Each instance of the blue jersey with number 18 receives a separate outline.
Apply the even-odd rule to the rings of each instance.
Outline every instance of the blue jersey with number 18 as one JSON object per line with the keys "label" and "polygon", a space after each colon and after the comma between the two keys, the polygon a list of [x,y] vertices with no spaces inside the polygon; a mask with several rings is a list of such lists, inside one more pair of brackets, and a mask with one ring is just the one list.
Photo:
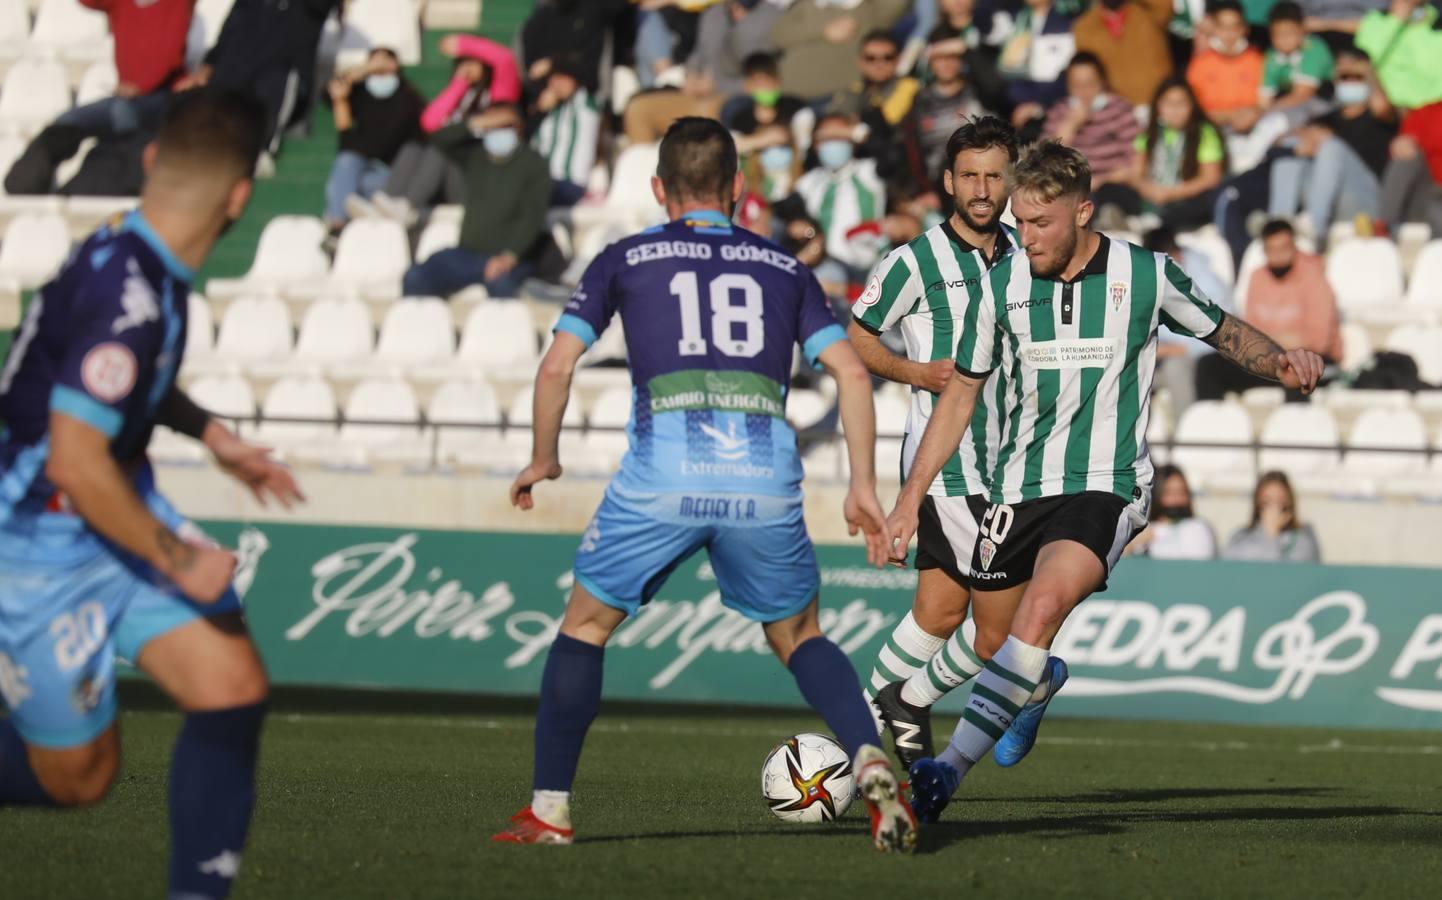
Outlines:
{"label": "blue jersey with number 18", "polygon": [[719,492],[787,496],[799,494],[802,473],[795,436],[784,415],[795,346],[813,363],[825,348],[846,337],[816,279],[807,267],[772,243],[731,224],[721,213],[702,210],[609,246],[591,263],[556,327],[591,345],[618,313],[623,323],[633,384],[633,409],[628,427],[629,445],[616,484],[640,492]]}

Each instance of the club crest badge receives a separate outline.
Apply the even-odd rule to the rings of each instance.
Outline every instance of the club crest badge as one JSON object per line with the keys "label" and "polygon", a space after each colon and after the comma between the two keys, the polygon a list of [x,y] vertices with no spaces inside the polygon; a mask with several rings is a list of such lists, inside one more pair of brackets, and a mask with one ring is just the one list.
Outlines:
{"label": "club crest badge", "polygon": [[1114,311],[1120,311],[1122,305],[1126,302],[1128,293],[1128,285],[1124,282],[1112,282],[1109,286],[1109,292]]}
{"label": "club crest badge", "polygon": [[983,570],[989,571],[997,550],[996,544],[990,538],[982,538],[979,545],[979,554],[980,560]]}

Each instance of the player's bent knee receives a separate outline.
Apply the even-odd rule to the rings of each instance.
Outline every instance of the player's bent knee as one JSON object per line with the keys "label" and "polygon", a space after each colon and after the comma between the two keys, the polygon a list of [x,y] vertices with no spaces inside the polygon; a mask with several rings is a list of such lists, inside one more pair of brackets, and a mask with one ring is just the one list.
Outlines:
{"label": "player's bent knee", "polygon": [[973,650],[982,662],[989,661],[1006,641],[1009,635],[1004,629],[988,629],[978,626],[975,636]]}
{"label": "player's bent knee", "polygon": [[1021,615],[1025,624],[1038,628],[1046,632],[1054,632],[1060,625],[1074,605],[1063,592],[1045,587],[1040,587],[1028,592]]}
{"label": "player's bent knee", "polygon": [[115,780],[119,766],[119,745],[111,730],[86,746],[55,751],[32,752],[31,761],[39,784],[57,805],[69,807],[83,807],[97,804],[104,799]]}
{"label": "player's bent knee", "polygon": [[916,608],[913,614],[918,626],[928,634],[937,637],[948,637],[960,627],[965,619],[965,609],[959,610],[946,610],[931,608]]}

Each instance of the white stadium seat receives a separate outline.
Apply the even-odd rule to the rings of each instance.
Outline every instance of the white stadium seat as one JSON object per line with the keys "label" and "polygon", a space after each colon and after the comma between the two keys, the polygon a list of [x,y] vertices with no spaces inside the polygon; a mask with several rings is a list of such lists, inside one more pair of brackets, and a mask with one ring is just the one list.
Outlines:
{"label": "white stadium seat", "polygon": [[[261,408],[261,422],[256,435],[258,442],[276,448],[282,455],[331,444],[336,432],[335,419],[337,411],[336,397],[328,382],[312,376],[301,378],[285,378],[275,383],[267,394]],[[304,419],[310,422],[280,421],[285,419]]]}
{"label": "white stadium seat", "polygon": [[421,432],[419,403],[411,386],[403,380],[391,378],[368,379],[358,384],[347,400],[338,439],[341,460],[354,464],[363,464],[388,455],[409,461],[429,454]]}
{"label": "white stadium seat", "polygon": [[275,298],[263,297],[259,298],[241,298],[228,307],[221,321],[214,351],[214,361],[222,367],[246,366],[283,360],[291,354],[293,329],[288,308],[284,302]]}
{"label": "white stadium seat", "polygon": [[1264,470],[1279,469],[1291,475],[1329,472],[1335,470],[1339,460],[1338,448],[1340,437],[1335,420],[1329,411],[1321,404],[1288,403],[1278,408],[1268,418],[1261,437],[1263,445],[1288,445],[1302,447],[1315,447],[1319,449],[1273,449],[1265,447],[1261,452],[1260,468]]}
{"label": "white stadium seat", "polygon": [[501,416],[495,392],[484,382],[471,380],[443,382],[437,389],[427,408],[427,418],[437,433],[437,447],[442,461],[468,461],[484,468],[501,444],[500,428],[476,427],[500,425]]}
{"label": "white stadium seat", "polygon": [[[1232,478],[1240,478],[1243,483],[1250,481],[1253,468],[1253,455],[1250,448],[1253,440],[1251,416],[1240,404],[1228,401],[1197,401],[1183,411],[1174,434],[1177,445],[1171,453],[1171,461],[1180,467],[1195,484],[1207,484],[1213,477],[1225,474]],[[1206,443],[1232,445],[1236,447],[1190,447],[1187,443]]]}
{"label": "white stadium seat", "polygon": [[1353,322],[1343,322],[1340,327],[1343,351],[1339,365],[1344,371],[1355,372],[1366,366],[1372,358],[1373,350],[1371,339],[1365,327]]}
{"label": "white stadium seat", "polygon": [[1229,288],[1233,287],[1235,271],[1231,248],[1214,226],[1207,226],[1197,231],[1179,234],[1177,238],[1178,244],[1185,249],[1194,251],[1205,257],[1212,272]]}
{"label": "white stadium seat", "polygon": [[94,63],[88,67],[82,77],[76,92],[76,106],[84,106],[114,96],[118,83],[118,74],[113,61],[106,59]]}
{"label": "white stadium seat", "polygon": [[353,298],[327,298],[308,305],[302,320],[294,352],[286,358],[267,365],[252,367],[255,373],[273,377],[301,374],[317,374],[330,367],[364,363],[373,349],[374,333],[370,313],[365,304]]}
{"label": "white stadium seat", "polygon": [[905,433],[909,407],[909,398],[904,398],[891,391],[878,392],[875,398],[875,419],[877,436],[885,438],[901,438]]}
{"label": "white stadium seat", "polygon": [[1422,380],[1434,386],[1442,386],[1442,327],[1436,326],[1404,325],[1393,330],[1388,336],[1387,347],[1391,351],[1409,354],[1418,365],[1419,374]]}
{"label": "white stadium seat", "polygon": [[422,232],[418,240],[414,257],[416,263],[422,263],[439,250],[454,248],[458,245],[460,232],[460,220],[437,220],[433,218]]}
{"label": "white stadium seat", "polygon": [[661,214],[650,191],[649,180],[654,173],[659,157],[659,144],[631,144],[617,156],[609,190],[603,203],[595,206],[577,206],[571,210],[570,219],[573,230],[573,244],[577,258],[589,258],[597,253],[609,239],[630,234],[656,220]]}
{"label": "white stadium seat", "polygon": [[22,0],[0,0],[0,59],[11,60],[18,59],[24,55],[27,47],[31,24],[29,15]]}
{"label": "white stadium seat", "polygon": [[[504,454],[499,454],[495,464],[517,469],[529,462],[532,446],[531,426],[533,419],[533,388],[528,386],[515,395],[507,411],[507,426],[504,436]],[[584,417],[579,403],[568,403],[562,422],[561,448],[564,464],[570,464],[575,454],[571,452],[580,448],[581,440],[577,433],[584,425]]]}
{"label": "white stadium seat", "polygon": [[1423,246],[1415,262],[1408,285],[1407,298],[1408,305],[1420,310],[1424,309],[1436,311],[1442,310],[1442,240],[1432,240]]}
{"label": "white stadium seat", "polygon": [[278,216],[267,223],[261,235],[252,264],[247,274],[241,278],[211,279],[207,285],[207,293],[214,299],[227,299],[258,292],[276,292],[289,285],[323,281],[329,267],[329,261],[321,247],[328,231],[320,219],[308,216]]}
{"label": "white stadium seat", "polygon": [[[1420,474],[1426,467],[1427,438],[1425,425],[1421,417],[1410,409],[1370,409],[1357,418],[1351,429],[1343,465],[1348,474],[1361,479],[1370,479],[1401,474]],[[1416,451],[1412,453],[1382,452],[1374,448],[1403,448]]]}
{"label": "white stadium seat", "polygon": [[583,452],[572,456],[570,463],[580,474],[609,475],[615,472],[628,448],[628,438],[624,429],[629,421],[634,404],[634,392],[630,387],[615,387],[603,391],[590,410],[588,430],[582,442]]}
{"label": "white stadium seat", "polygon": [[109,33],[108,19],[105,14],[85,7],[77,0],[43,0],[39,8],[29,40],[32,48],[74,60],[94,61],[111,57],[113,43]]}
{"label": "white stadium seat", "polygon": [[291,293],[320,295],[328,290],[337,289],[356,294],[365,299],[395,299],[400,297],[401,279],[411,262],[409,242],[404,226],[398,221],[376,220],[354,220],[347,225],[340,236],[330,274],[318,285],[295,285]]}
{"label": "white stadium seat", "polygon": [[797,432],[803,431],[816,425],[826,414],[833,404],[819,391],[801,388],[790,390],[786,402],[786,419]]}
{"label": "white stadium seat", "polygon": [[11,220],[5,229],[3,239],[0,243],[0,277],[15,278],[23,289],[32,289],[40,286],[55,274],[70,252],[71,239],[65,221],[59,215],[51,214],[23,214]]}
{"label": "white stadium seat", "polygon": [[[252,419],[256,412],[255,398],[248,382],[239,376],[210,376],[198,379],[189,385],[187,393],[196,404],[214,415],[228,419]],[[180,435],[167,428],[157,428],[146,453],[153,459],[160,462],[180,464],[196,464],[205,461],[206,453],[202,445],[192,438]]]}
{"label": "white stadium seat", "polygon": [[1339,308],[1344,314],[1365,314],[1394,307],[1400,303],[1403,294],[1401,258],[1394,243],[1386,238],[1357,238],[1339,245],[1327,257],[1326,276],[1337,296]]}
{"label": "white stadium seat", "polygon": [[15,64],[6,75],[0,90],[0,128],[29,138],[71,107],[71,97],[64,68],[58,62],[36,59],[25,59]]}
{"label": "white stadium seat", "polygon": [[187,363],[192,360],[206,357],[212,354],[215,335],[215,327],[209,303],[202,295],[193,291],[189,296],[187,306],[187,336],[184,359]]}
{"label": "white stadium seat", "polygon": [[420,379],[437,381],[455,377],[509,370],[533,369],[537,359],[536,336],[530,310],[522,300],[487,300],[476,304],[469,314],[462,330],[460,345],[453,362],[417,367],[415,374]]}
{"label": "white stadium seat", "polygon": [[341,54],[358,49],[363,53],[374,47],[388,47],[395,51],[403,65],[411,66],[419,64],[422,60],[418,6],[410,0],[353,0],[347,7],[344,20],[345,30],[340,49]]}
{"label": "white stadium seat", "polygon": [[408,369],[418,367],[448,367],[454,354],[454,332],[449,308],[444,301],[434,298],[410,298],[394,303],[387,311],[374,353],[367,358],[348,365],[335,367],[331,374],[343,378],[374,377],[384,375],[400,375]]}

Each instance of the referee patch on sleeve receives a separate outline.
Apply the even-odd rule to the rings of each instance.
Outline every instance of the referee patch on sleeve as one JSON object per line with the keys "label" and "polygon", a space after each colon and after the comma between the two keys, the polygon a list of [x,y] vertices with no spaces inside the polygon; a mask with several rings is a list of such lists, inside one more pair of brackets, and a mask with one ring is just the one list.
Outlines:
{"label": "referee patch on sleeve", "polygon": [[113,404],[126,398],[134,388],[137,380],[138,366],[133,352],[125,345],[119,342],[112,341],[97,345],[89,350],[83,359],[80,372],[83,385],[90,395],[106,404]]}

